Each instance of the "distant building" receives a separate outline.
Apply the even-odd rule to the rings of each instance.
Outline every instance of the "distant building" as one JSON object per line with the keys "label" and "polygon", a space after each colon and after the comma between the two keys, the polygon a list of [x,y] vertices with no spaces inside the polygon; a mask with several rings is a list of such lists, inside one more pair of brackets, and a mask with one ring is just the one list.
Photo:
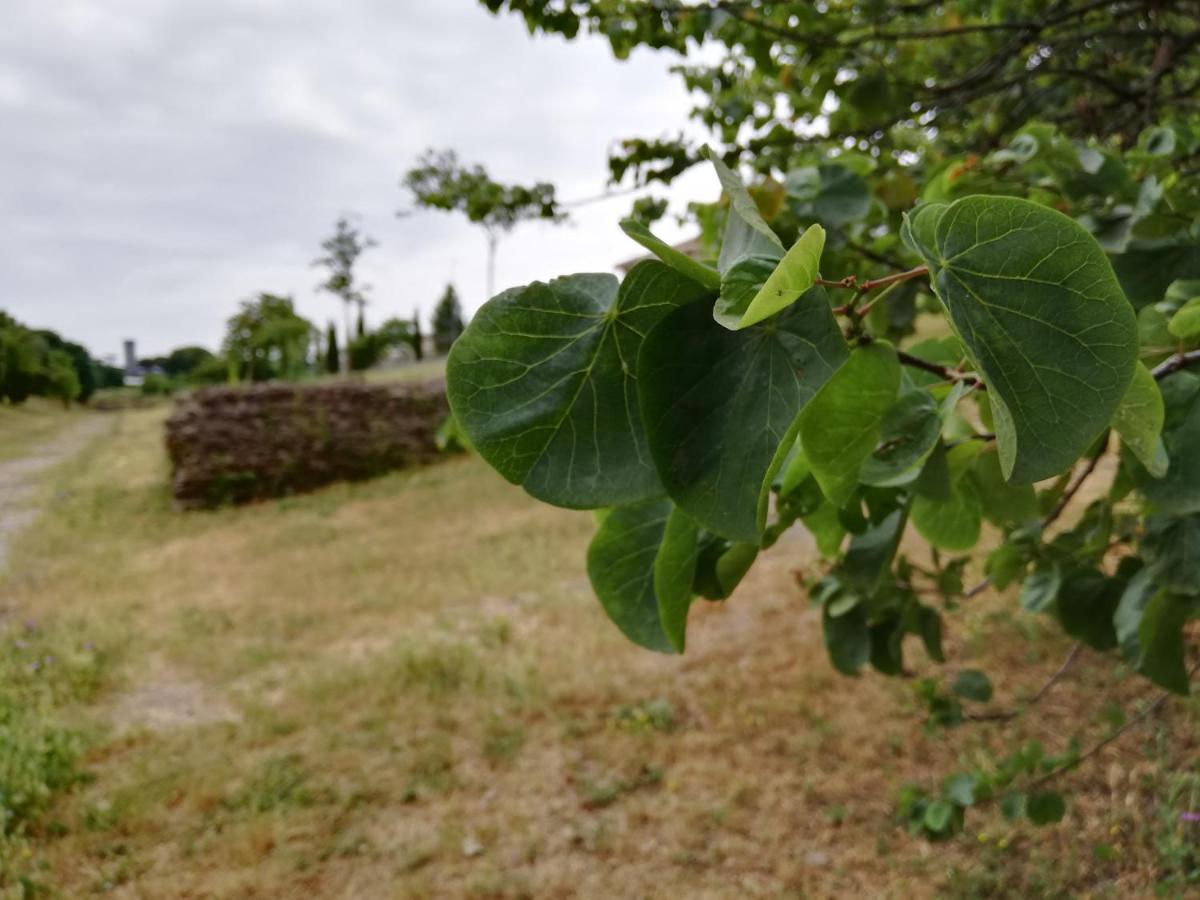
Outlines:
{"label": "distant building", "polygon": [[147,374],[163,374],[164,370],[159,366],[144,367],[139,363],[136,352],[136,342],[132,339],[127,339],[123,341],[124,354],[123,377],[123,385],[137,387],[142,385]]}

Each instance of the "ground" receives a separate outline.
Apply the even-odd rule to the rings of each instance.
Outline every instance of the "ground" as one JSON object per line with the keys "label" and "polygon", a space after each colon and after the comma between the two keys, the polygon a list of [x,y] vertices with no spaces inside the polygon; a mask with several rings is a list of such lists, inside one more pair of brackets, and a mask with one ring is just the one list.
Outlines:
{"label": "ground", "polygon": [[[1155,692],[1125,674],[1116,658],[1087,652],[1037,708],[1013,724],[970,724],[948,732],[927,730],[907,679],[839,677],[826,662],[818,618],[796,580],[816,565],[812,544],[798,531],[769,551],[730,601],[694,608],[685,657],[657,656],[629,645],[607,621],[587,588],[583,562],[592,516],[539,505],[468,456],[420,470],[240,509],[183,513],[171,508],[160,408],[106,414],[88,448],[38,483],[43,515],[16,538],[0,587],[6,612],[4,650],[14,658],[36,640],[60,648],[14,670],[55,685],[45,714],[82,732],[84,780],[62,791],[28,827],[31,877],[71,898],[97,892],[128,898],[683,897],[1152,897],[1154,882],[1195,868],[1195,828],[1178,815],[1200,807],[1198,704],[1177,700],[1062,780],[1073,798],[1065,821],[1047,829],[1007,824],[995,809],[972,814],[965,835],[942,844],[911,837],[893,818],[897,790],[911,780],[933,788],[941,776],[1032,737],[1056,752],[1074,735],[1088,746]],[[949,669],[978,667],[992,674],[999,707],[1034,693],[1070,647],[1036,616],[1011,613],[1013,598],[991,594],[950,616]]]}

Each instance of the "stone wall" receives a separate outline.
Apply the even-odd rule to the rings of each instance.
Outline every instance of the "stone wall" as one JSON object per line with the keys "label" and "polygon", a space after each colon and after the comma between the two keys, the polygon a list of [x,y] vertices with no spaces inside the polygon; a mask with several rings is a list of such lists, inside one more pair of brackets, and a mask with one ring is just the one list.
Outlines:
{"label": "stone wall", "polygon": [[443,381],[424,384],[376,385],[349,382],[320,385],[269,384],[245,387],[217,387],[200,389],[179,401],[167,424],[167,447],[172,467],[172,489],[176,502],[185,507],[218,506],[307,491],[334,481],[364,479],[400,468],[430,461],[438,455],[434,434],[449,412]]}

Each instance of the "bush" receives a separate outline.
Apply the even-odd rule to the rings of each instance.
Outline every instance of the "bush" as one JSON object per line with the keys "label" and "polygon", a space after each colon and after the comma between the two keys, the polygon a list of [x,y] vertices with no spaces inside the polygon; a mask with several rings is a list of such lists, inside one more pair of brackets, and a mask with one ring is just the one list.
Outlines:
{"label": "bush", "polygon": [[283,384],[200,389],[179,404],[167,424],[167,445],[172,464],[174,497],[183,506],[212,506],[306,491],[336,480],[368,478],[395,469],[432,460],[437,456],[436,433],[449,410],[442,382],[421,385],[372,385],[353,383],[296,386]]}

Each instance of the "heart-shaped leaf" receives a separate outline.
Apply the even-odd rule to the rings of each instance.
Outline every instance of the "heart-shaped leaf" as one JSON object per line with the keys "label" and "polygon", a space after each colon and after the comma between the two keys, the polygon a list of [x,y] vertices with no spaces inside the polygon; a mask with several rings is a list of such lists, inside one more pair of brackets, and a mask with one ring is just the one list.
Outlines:
{"label": "heart-shaped leaf", "polygon": [[710,294],[704,286],[653,260],[636,264],[619,286],[614,276],[598,274],[575,275],[505,291],[484,305],[452,348],[447,367],[448,393],[454,417],[482,457],[506,478],[546,502],[576,509],[627,503],[663,494],[647,448],[637,390],[636,362],[645,334],[662,318],[675,309]]}
{"label": "heart-shaped leaf", "polygon": [[697,303],[669,314],[647,337],[639,359],[639,390],[651,454],[667,493],[677,505],[709,531],[736,541],[760,542],[770,481],[794,441],[798,413],[846,358],[847,350],[822,288],[813,288],[771,321],[733,333],[714,324],[707,304]]}
{"label": "heart-shaped leaf", "polygon": [[1138,349],[1134,315],[1100,246],[1078,223],[1052,209],[1014,197],[968,196],[949,204],[930,204],[918,209],[901,230],[906,242],[925,258],[933,277],[933,285],[965,347],[988,386],[1002,468],[1006,479],[1027,484],[1056,474],[1071,465],[1107,427],[1131,380]]}

